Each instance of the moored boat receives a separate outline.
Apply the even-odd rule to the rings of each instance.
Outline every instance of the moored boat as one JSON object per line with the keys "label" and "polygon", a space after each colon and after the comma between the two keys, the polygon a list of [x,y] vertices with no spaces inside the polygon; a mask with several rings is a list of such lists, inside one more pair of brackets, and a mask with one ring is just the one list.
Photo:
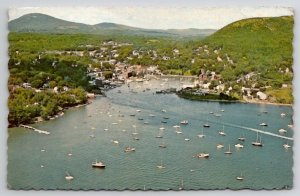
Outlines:
{"label": "moored boat", "polygon": [[105,168],[106,167],[105,164],[101,162],[96,160],[96,161],[92,163],[92,167],[97,168]]}

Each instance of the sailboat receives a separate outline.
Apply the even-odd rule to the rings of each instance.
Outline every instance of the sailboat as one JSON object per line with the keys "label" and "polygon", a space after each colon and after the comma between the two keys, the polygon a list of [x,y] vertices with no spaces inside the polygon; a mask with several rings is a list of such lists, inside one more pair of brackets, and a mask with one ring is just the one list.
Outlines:
{"label": "sailboat", "polygon": [[163,138],[163,132],[164,128],[162,126],[159,130],[159,132],[157,136],[155,137],[158,138]]}
{"label": "sailboat", "polygon": [[231,150],[230,149],[230,143],[229,146],[228,151],[225,151],[224,154],[232,154]]}
{"label": "sailboat", "polygon": [[219,130],[219,135],[224,136],[226,136],[226,133],[224,131],[224,125],[223,128],[220,132]]}
{"label": "sailboat", "polygon": [[72,176],[66,171],[66,174],[65,179],[68,181],[73,180],[75,178]]}
{"label": "sailboat", "polygon": [[163,165],[162,160],[161,158],[161,162],[159,166],[158,164],[157,167],[159,169],[163,169],[167,168]]}
{"label": "sailboat", "polygon": [[207,121],[204,125],[203,123],[203,127],[207,128],[211,127],[210,126],[208,123]]}
{"label": "sailboat", "polygon": [[236,179],[241,181],[244,180],[244,177],[241,171],[241,175],[236,177]]}
{"label": "sailboat", "polygon": [[178,189],[181,190],[183,190],[184,186],[183,188],[183,178],[181,181],[181,184],[180,184]]}
{"label": "sailboat", "polygon": [[138,134],[136,130],[136,126],[137,127],[135,124],[131,126],[134,127],[134,133],[133,131],[132,135],[137,135]]}
{"label": "sailboat", "polygon": [[166,148],[167,147],[164,141],[158,146],[161,148]]}
{"label": "sailboat", "polygon": [[254,146],[257,146],[262,147],[263,145],[261,141],[261,137],[260,136],[260,141],[258,141],[258,131],[257,133],[257,137],[255,142],[252,142],[253,147]]}
{"label": "sailboat", "polygon": [[202,134],[196,135],[200,138],[204,138],[205,137],[203,127],[202,130]]}
{"label": "sailboat", "polygon": [[246,138],[242,135],[240,135],[242,136],[237,139],[240,141],[245,141]]}

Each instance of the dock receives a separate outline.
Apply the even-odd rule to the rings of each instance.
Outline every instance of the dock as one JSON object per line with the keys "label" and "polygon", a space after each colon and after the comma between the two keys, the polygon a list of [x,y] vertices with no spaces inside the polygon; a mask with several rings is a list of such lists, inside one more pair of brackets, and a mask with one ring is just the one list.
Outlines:
{"label": "dock", "polygon": [[21,124],[19,127],[21,127],[32,130],[36,132],[48,135],[50,134],[50,132],[42,130],[37,129],[31,126]]}

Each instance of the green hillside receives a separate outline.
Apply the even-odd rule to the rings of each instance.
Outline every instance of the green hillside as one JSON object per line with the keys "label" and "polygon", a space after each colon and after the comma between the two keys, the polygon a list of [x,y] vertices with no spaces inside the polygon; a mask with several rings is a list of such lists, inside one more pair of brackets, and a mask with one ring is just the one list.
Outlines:
{"label": "green hillside", "polygon": [[[292,45],[293,39],[293,28],[294,20],[292,16],[286,16],[282,17],[254,18],[241,20],[227,25],[210,36],[206,37],[201,43],[206,44],[213,50],[217,49],[219,51],[218,55],[214,54],[214,57],[218,56],[224,61],[218,62],[215,57],[209,66],[214,65],[213,69],[217,70],[221,73],[222,77],[225,81],[234,81],[244,76],[249,73],[254,73],[255,77],[246,82],[247,83],[237,84],[240,85],[249,87],[256,82],[256,87],[260,87],[269,86],[271,89],[281,89],[282,84],[286,84],[290,87],[288,93],[290,98],[288,102],[290,102],[292,95],[291,87],[293,76],[292,66],[293,62],[293,49]],[[232,63],[228,63],[226,55],[234,62]],[[271,98],[273,91],[269,89],[268,91]],[[281,100],[272,100],[279,102],[285,102]],[[282,92],[287,93],[286,89]],[[276,95],[280,94],[277,90]]]}
{"label": "green hillside", "polygon": [[[209,44],[211,47],[220,48],[224,59],[226,53],[236,62],[234,66],[230,66],[235,76],[252,71],[256,71],[261,73],[261,77],[267,79],[271,79],[279,76],[278,68],[284,70],[287,68],[292,71],[293,56],[292,58],[293,25],[294,21],[292,16],[287,17],[260,18],[246,19],[232,23],[221,29],[212,35],[203,40],[203,43]],[[272,73],[271,77],[268,73]],[[223,77],[227,77],[225,73]]]}

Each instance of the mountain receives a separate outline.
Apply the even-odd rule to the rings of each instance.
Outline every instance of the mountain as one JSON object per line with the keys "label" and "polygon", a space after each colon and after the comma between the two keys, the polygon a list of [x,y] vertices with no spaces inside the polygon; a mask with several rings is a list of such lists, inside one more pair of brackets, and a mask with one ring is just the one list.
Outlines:
{"label": "mountain", "polygon": [[111,23],[101,23],[94,25],[90,25],[79,23],[71,22],[63,20],[50,16],[44,14],[36,13],[24,15],[21,17],[11,21],[8,24],[9,31],[14,32],[23,32],[46,33],[60,33],[67,34],[71,33],[96,34],[122,34],[152,36],[177,36],[181,37],[196,36],[200,36],[202,37],[207,36],[216,31],[212,29],[171,29],[167,30],[155,29],[146,29],[128,26],[119,24]]}
{"label": "mountain", "polygon": [[8,27],[9,31],[14,32],[28,32],[49,33],[53,32],[58,33],[76,33],[89,32],[93,32],[94,29],[89,25],[79,23],[71,22],[70,22],[52,17],[47,15],[36,13],[32,13],[34,14],[28,14],[16,19],[11,21],[8,23]]}

